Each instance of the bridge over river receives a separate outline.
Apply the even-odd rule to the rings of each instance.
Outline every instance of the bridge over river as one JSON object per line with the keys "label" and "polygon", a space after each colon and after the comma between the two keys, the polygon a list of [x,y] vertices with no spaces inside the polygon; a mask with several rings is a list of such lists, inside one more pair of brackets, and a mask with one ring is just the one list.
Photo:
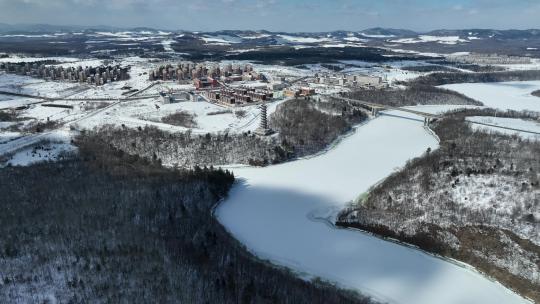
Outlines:
{"label": "bridge over river", "polygon": [[377,116],[380,111],[388,110],[404,112],[410,113],[424,118],[424,124],[427,125],[436,120],[442,118],[442,116],[437,114],[429,113],[403,107],[397,107],[376,103],[360,100],[332,95],[328,97],[335,99],[343,101],[350,105],[355,107],[359,107],[370,110],[373,116]]}

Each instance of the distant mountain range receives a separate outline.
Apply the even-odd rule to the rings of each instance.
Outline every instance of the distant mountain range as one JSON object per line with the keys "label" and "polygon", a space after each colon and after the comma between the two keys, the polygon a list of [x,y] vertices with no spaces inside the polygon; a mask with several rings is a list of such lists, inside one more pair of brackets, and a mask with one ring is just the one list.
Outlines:
{"label": "distant mountain range", "polygon": [[112,31],[114,32],[123,31],[142,32],[162,32],[164,31],[176,33],[195,33],[235,35],[256,34],[298,34],[309,37],[319,37],[322,35],[330,34],[335,37],[346,36],[352,33],[359,33],[371,38],[383,38],[394,37],[398,38],[415,37],[420,35],[437,36],[456,36],[463,37],[474,36],[480,38],[490,38],[497,37],[509,39],[536,37],[540,36],[540,29],[516,30],[473,29],[448,30],[444,29],[425,32],[417,32],[405,29],[381,28],[380,27],[372,28],[360,31],[340,31],[318,32],[275,32],[263,30],[254,31],[252,30],[227,30],[208,32],[194,32],[179,30],[173,30],[157,29],[146,27],[126,28],[102,25],[90,26],[64,25],[36,24],[20,24],[14,25],[10,24],[0,23],[0,33],[6,34],[43,33],[72,32]]}
{"label": "distant mountain range", "polygon": [[91,29],[100,30],[110,30],[114,31],[121,30],[126,30],[121,28],[108,26],[84,26],[62,25],[36,24],[19,24],[15,25],[0,23],[0,32],[3,33],[15,34],[24,33],[44,33],[67,32],[76,31],[93,30]]}
{"label": "distant mountain range", "polygon": [[[426,56],[464,52],[495,53],[531,56],[540,58],[540,29],[518,30],[469,29],[451,30],[435,30],[423,33],[403,29],[381,28],[372,28],[360,31],[298,32],[292,33],[261,30],[226,30],[207,32],[202,31],[164,30],[145,27],[129,28],[122,28],[107,26],[68,26],[41,24],[30,24],[12,25],[0,23],[0,51],[56,54],[77,53],[106,54],[135,53],[147,54],[153,52],[168,55],[183,53],[200,56],[204,52],[205,56],[227,56],[231,54],[242,54],[255,51],[264,52],[261,56],[272,58],[279,49],[288,48],[287,52],[305,52],[309,49],[326,49],[326,53],[338,56],[340,51],[345,49],[354,54],[363,53],[362,49],[377,49],[380,55],[388,52]],[[338,52],[334,54],[331,50]]]}

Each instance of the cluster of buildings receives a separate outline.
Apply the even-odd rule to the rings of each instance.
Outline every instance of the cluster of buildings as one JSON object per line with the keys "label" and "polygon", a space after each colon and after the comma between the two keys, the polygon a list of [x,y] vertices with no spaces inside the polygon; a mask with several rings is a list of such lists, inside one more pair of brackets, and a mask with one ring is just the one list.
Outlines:
{"label": "cluster of buildings", "polygon": [[198,95],[193,92],[181,91],[174,91],[170,90],[168,91],[163,91],[159,93],[162,99],[162,103],[164,104],[168,104],[175,103],[183,101],[197,101],[198,99]]}
{"label": "cluster of buildings", "polygon": [[208,90],[204,92],[205,96],[212,101],[228,105],[242,105],[247,104],[258,103],[268,101],[273,98],[273,92],[265,90],[253,88],[241,87],[224,87],[219,90]]}
{"label": "cluster of buildings", "polygon": [[89,67],[71,67],[65,68],[61,66],[46,65],[45,62],[36,62],[32,63],[0,63],[0,69],[7,72],[55,81],[56,80],[91,84],[99,86],[111,82],[129,79],[129,67],[111,66]]}
{"label": "cluster of buildings", "polygon": [[291,97],[306,97],[311,96],[316,94],[315,88],[311,88],[306,86],[307,87],[293,88],[292,88],[284,90],[284,96]]}
{"label": "cluster of buildings", "polygon": [[248,64],[244,65],[237,65],[227,64],[225,65],[187,62],[182,62],[176,65],[164,65],[152,70],[149,74],[149,81],[161,80],[166,81],[177,81],[181,83],[185,83],[189,81],[193,81],[197,89],[209,88],[218,86],[220,82],[225,83],[229,83],[239,81],[250,81],[263,79],[262,75],[254,71],[252,66]]}
{"label": "cluster of buildings", "polygon": [[353,87],[378,88],[385,86],[385,82],[382,77],[359,74],[353,74],[349,75],[345,74],[315,74],[315,83],[318,84]]}
{"label": "cluster of buildings", "polygon": [[473,53],[471,54],[465,54],[451,55],[446,58],[451,62],[467,64],[479,64],[483,65],[506,64],[531,64],[531,59],[527,57],[511,56],[495,54],[479,54]]}

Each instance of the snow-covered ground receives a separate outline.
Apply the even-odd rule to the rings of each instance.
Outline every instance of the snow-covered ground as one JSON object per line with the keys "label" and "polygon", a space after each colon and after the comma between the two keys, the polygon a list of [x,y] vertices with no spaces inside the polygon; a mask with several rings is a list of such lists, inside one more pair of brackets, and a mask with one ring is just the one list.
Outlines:
{"label": "snow-covered ground", "polygon": [[403,62],[397,61],[388,63],[383,66],[375,65],[361,61],[355,61],[348,60],[344,61],[339,61],[344,64],[351,65],[351,67],[347,67],[340,72],[347,73],[357,73],[381,77],[387,80],[391,84],[396,81],[404,81],[408,80],[413,79],[426,74],[418,72],[402,70],[401,67],[407,66],[407,62]]}
{"label": "snow-covered ground", "polygon": [[80,59],[72,57],[29,57],[13,55],[12,56],[4,58],[0,58],[0,62],[7,62],[14,63],[29,62],[29,63],[47,60],[54,60],[62,62],[73,62],[80,61]]}
{"label": "snow-covered ground", "polygon": [[540,122],[511,118],[492,117],[480,116],[475,116],[473,117],[468,117],[467,120],[474,123],[471,124],[473,129],[486,131],[499,133],[509,135],[517,135],[525,139],[534,140],[540,140]]}
{"label": "snow-covered ground", "polygon": [[218,36],[206,37],[201,37],[202,41],[203,39],[207,44],[214,45],[229,45],[235,43],[241,43],[242,39],[235,37],[227,35],[216,35]]}
{"label": "snow-covered ground", "polygon": [[[62,154],[76,151],[76,147],[71,144],[72,135],[67,128],[63,128],[49,132],[23,136],[16,132],[12,132],[14,136],[9,141],[4,141],[6,134],[9,134],[10,132],[0,132],[0,155],[7,153],[11,156],[4,165],[25,166],[38,162],[45,161],[56,161]],[[21,147],[19,150],[17,147]]]}
{"label": "snow-covered ground", "polygon": [[[1,131],[0,134],[0,146],[20,137],[24,135],[19,132],[13,131]],[[0,122],[0,126],[2,126],[2,128],[7,126],[7,123],[3,122]]]}
{"label": "snow-covered ground", "polygon": [[459,43],[468,42],[467,40],[463,39],[462,39],[458,36],[435,36],[425,35],[421,35],[417,38],[406,38],[394,40],[390,41],[396,43],[411,44],[418,43],[433,42],[441,44],[446,44],[453,45]]}
{"label": "snow-covered ground", "polygon": [[[216,211],[217,217],[232,234],[260,257],[291,268],[308,277],[320,277],[374,296],[390,303],[416,304],[449,303],[473,304],[484,303],[527,303],[521,297],[470,269],[431,256],[415,250],[356,231],[337,229],[332,226],[335,214],[371,186],[403,166],[407,160],[420,155],[428,148],[437,148],[437,141],[423,127],[419,117],[401,112],[390,112],[357,128],[354,134],[346,138],[335,148],[320,156],[265,168],[237,168],[233,170],[239,181],[230,193],[229,197]],[[437,112],[447,107],[417,107],[418,110]]]}
{"label": "snow-covered ground", "polygon": [[8,160],[7,164],[14,166],[27,166],[38,162],[51,161],[56,161],[65,153],[69,153],[75,151],[75,147],[68,143],[45,143],[40,145],[26,148],[20,151],[15,154]]}
{"label": "snow-covered ground", "polygon": [[332,41],[332,39],[326,38],[325,38],[303,37],[299,36],[281,35],[277,35],[286,42],[299,43],[316,43]]}
{"label": "snow-covered ground", "polygon": [[536,70],[540,69],[540,59],[536,58],[532,58],[530,63],[526,64],[500,64],[496,65],[504,68],[508,70]]}
{"label": "snow-covered ground", "polygon": [[[162,105],[159,98],[152,100],[147,100],[133,101],[120,104],[111,109],[77,123],[78,128],[90,129],[108,124],[119,126],[122,124],[132,128],[149,126],[153,126],[168,132],[186,132],[188,128],[166,124],[161,122],[162,118],[175,113],[182,112],[186,112],[193,116],[196,126],[190,129],[193,134],[220,133],[239,133],[256,130],[259,125],[260,119],[260,110],[258,105],[247,106],[235,108],[231,108],[205,102],[182,102]],[[277,100],[268,104],[268,115],[272,114],[278,105],[286,100]],[[159,109],[155,108],[158,104]]]}
{"label": "snow-covered ground", "polygon": [[66,82],[57,82],[47,81],[27,76],[23,76],[11,74],[0,73],[0,90],[13,93],[26,94],[38,96],[51,97],[55,98],[58,97],[67,97],[82,89],[80,85]]}
{"label": "snow-covered ground", "polygon": [[466,95],[474,99],[481,101],[485,106],[493,108],[506,110],[507,109],[519,111],[526,110],[540,112],[540,98],[531,95],[532,92],[540,89],[540,81],[528,81],[524,82],[513,82],[491,83],[470,83],[446,85],[441,87],[456,91]]}
{"label": "snow-covered ground", "polygon": [[23,98],[4,95],[0,94],[0,110],[13,108],[23,106],[37,102],[40,99],[28,98]]}

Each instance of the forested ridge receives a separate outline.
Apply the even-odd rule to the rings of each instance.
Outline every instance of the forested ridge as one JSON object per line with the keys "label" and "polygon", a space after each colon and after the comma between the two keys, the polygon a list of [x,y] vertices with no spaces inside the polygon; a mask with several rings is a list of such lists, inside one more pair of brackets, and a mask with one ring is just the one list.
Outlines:
{"label": "forested ridge", "polygon": [[353,126],[367,119],[367,115],[361,111],[343,103],[330,100],[321,102],[300,99],[287,102],[279,106],[270,118],[270,125],[278,134],[281,149],[290,155],[297,157],[305,156],[311,154],[321,151],[342,135],[351,130]]}
{"label": "forested ridge", "polygon": [[536,301],[540,301],[539,285],[540,277],[540,142],[522,139],[518,136],[509,136],[473,130],[465,120],[466,116],[492,116],[531,119],[538,120],[538,114],[477,109],[473,110],[460,110],[450,114],[433,125],[433,129],[440,139],[440,148],[434,151],[426,151],[425,155],[410,161],[403,169],[393,174],[369,191],[367,195],[340,214],[337,221],[339,226],[356,227],[386,237],[390,237],[416,245],[425,250],[466,262],[511,288]]}
{"label": "forested ridge", "polygon": [[505,71],[483,72],[477,72],[473,73],[465,72],[439,72],[433,73],[413,79],[408,83],[436,86],[449,84],[468,83],[484,83],[497,82],[520,81],[525,81],[540,80],[540,70],[517,70],[515,71]]}
{"label": "forested ridge", "polygon": [[230,172],[217,169],[196,167],[192,170],[162,168],[159,162],[130,155],[93,136],[83,136],[77,140],[80,155],[58,163],[43,163],[25,167],[7,167],[0,170],[0,203],[2,208],[0,220],[0,302],[7,303],[369,303],[370,301],[352,292],[340,290],[320,281],[311,282],[299,279],[286,270],[277,268],[255,258],[227,233],[212,215],[212,209],[220,199],[224,198],[235,179]]}

